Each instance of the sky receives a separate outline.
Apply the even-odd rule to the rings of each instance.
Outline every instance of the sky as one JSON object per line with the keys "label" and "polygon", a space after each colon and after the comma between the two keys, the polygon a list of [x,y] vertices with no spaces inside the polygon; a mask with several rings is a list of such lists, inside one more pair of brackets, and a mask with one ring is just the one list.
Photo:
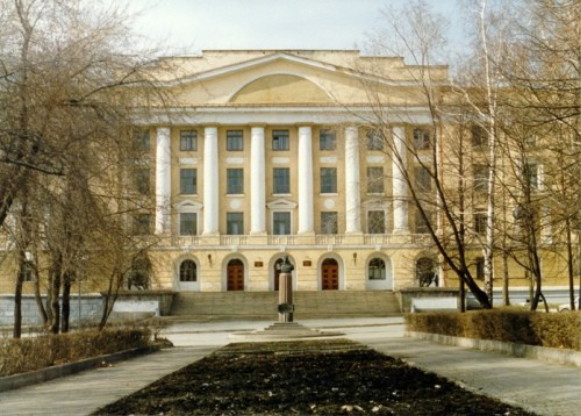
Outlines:
{"label": "sky", "polygon": [[[193,55],[207,49],[363,49],[369,35],[381,25],[379,10],[390,5],[399,6],[407,0],[131,0],[131,7],[142,12],[136,21],[135,29],[152,40],[152,44],[163,43],[166,54]],[[447,18],[454,18],[457,0],[426,0]]]}

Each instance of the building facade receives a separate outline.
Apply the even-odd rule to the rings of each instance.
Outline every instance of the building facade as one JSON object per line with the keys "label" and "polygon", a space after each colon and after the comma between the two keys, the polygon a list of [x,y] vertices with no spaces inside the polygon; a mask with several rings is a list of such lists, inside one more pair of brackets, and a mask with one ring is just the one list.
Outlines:
{"label": "building facade", "polygon": [[[172,104],[136,118],[136,138],[146,144],[149,174],[142,175],[138,181],[152,181],[142,189],[155,194],[155,212],[142,214],[136,221],[142,233],[153,232],[160,240],[151,252],[153,285],[180,290],[219,291],[236,290],[259,291],[277,290],[278,265],[286,256],[295,266],[295,289],[300,290],[388,290],[417,284],[417,263],[436,268],[428,237],[417,232],[407,199],[407,189],[399,167],[382,140],[386,139],[368,127],[376,115],[371,95],[376,91],[391,103],[389,138],[402,145],[430,126],[429,112],[417,92],[415,68],[403,65],[403,59],[363,57],[356,51],[205,51],[201,57],[166,59],[176,77],[159,81],[169,93]],[[443,85],[447,76],[445,68],[435,68]]]}

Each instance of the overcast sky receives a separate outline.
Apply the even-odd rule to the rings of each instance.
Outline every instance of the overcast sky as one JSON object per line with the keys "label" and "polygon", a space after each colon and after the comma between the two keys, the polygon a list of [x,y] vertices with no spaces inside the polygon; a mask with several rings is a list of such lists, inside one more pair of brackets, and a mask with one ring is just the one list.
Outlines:
{"label": "overcast sky", "polygon": [[[173,54],[193,55],[204,49],[363,49],[367,35],[380,25],[379,10],[387,5],[400,5],[407,0],[131,0],[131,6],[144,11],[138,19],[136,29],[141,33],[150,37],[154,43],[160,41],[171,48],[167,52]],[[455,15],[456,0],[429,0],[439,12],[452,20]]]}

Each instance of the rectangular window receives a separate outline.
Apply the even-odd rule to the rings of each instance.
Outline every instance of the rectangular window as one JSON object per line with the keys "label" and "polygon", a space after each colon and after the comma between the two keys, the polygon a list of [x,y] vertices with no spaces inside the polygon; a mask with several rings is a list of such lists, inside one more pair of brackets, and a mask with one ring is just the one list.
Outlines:
{"label": "rectangular window", "polygon": [[150,170],[148,166],[137,166],[134,171],[134,178],[135,188],[138,193],[142,195],[148,195],[151,189],[150,186]]}
{"label": "rectangular window", "polygon": [[244,190],[244,184],[243,169],[239,168],[234,169],[227,169],[227,194],[243,194]]}
{"label": "rectangular window", "polygon": [[197,151],[197,131],[193,130],[180,130],[180,151]]}
{"label": "rectangular window", "polygon": [[[428,224],[419,210],[416,210],[415,219],[415,232],[418,234],[428,234],[430,229]],[[434,228],[433,213],[430,212],[426,212],[428,219]]]}
{"label": "rectangular window", "polygon": [[415,177],[416,189],[420,192],[426,192],[431,190],[431,176],[430,172],[428,168],[424,166],[415,166]]}
{"label": "rectangular window", "polygon": [[475,164],[473,167],[473,189],[478,192],[482,192],[487,190],[488,185],[488,176],[489,170],[487,165]]}
{"label": "rectangular window", "polygon": [[427,129],[414,129],[413,134],[413,142],[415,150],[424,150],[430,148],[430,131]]}
{"label": "rectangular window", "polygon": [[336,150],[336,134],[335,130],[329,129],[321,129],[319,139],[320,137],[320,150]]}
{"label": "rectangular window", "polygon": [[243,151],[243,130],[227,130],[226,135],[227,135],[226,139],[226,143],[227,143],[226,147],[228,151]]}
{"label": "rectangular window", "polygon": [[368,234],[384,234],[386,230],[385,221],[385,211],[373,210],[375,211],[368,211],[367,216]]}
{"label": "rectangular window", "polygon": [[321,234],[338,234],[338,216],[337,212],[321,212]]}
{"label": "rectangular window", "polygon": [[523,170],[523,175],[524,179],[530,188],[534,190],[538,189],[539,185],[539,168],[537,162],[533,160],[528,160],[524,163]]}
{"label": "rectangular window", "polygon": [[384,184],[385,180],[383,167],[367,167],[367,193],[372,193],[376,194],[384,192]]}
{"label": "rectangular window", "polygon": [[291,235],[291,212],[273,212],[273,235]]}
{"label": "rectangular window", "polygon": [[484,263],[485,265],[484,257],[478,257],[475,259],[476,273],[476,279],[483,280],[484,280]]}
{"label": "rectangular window", "polygon": [[133,235],[147,235],[151,234],[151,214],[138,214],[133,217]]}
{"label": "rectangular window", "polygon": [[150,142],[150,133],[149,129],[138,129],[133,131],[134,143],[138,151],[146,152],[150,150],[151,143]]}
{"label": "rectangular window", "polygon": [[30,282],[35,280],[35,276],[33,264],[27,261],[24,261],[22,265],[21,272],[20,270],[21,276],[21,281],[24,282]]}
{"label": "rectangular window", "polygon": [[228,212],[227,215],[227,235],[244,235],[244,226],[243,213],[239,212]]}
{"label": "rectangular window", "polygon": [[290,168],[273,168],[273,194],[290,194]]}
{"label": "rectangular window", "polygon": [[180,169],[180,194],[197,194],[197,169],[186,168],[188,169]]}
{"label": "rectangular window", "polygon": [[289,150],[289,130],[273,130],[272,135],[272,149],[276,151],[280,151]]}
{"label": "rectangular window", "polygon": [[480,147],[486,145],[488,142],[488,138],[486,130],[481,126],[477,125],[473,125],[471,128],[472,144],[475,147]]}
{"label": "rectangular window", "polygon": [[384,148],[384,143],[383,136],[380,130],[370,130],[366,132],[367,144],[367,150],[383,150]]}
{"label": "rectangular window", "polygon": [[320,168],[320,193],[337,193],[337,168]]}
{"label": "rectangular window", "polygon": [[197,213],[180,213],[179,220],[180,221],[179,225],[180,229],[179,231],[180,235],[185,236],[197,235]]}
{"label": "rectangular window", "polygon": [[474,229],[475,233],[482,234],[486,233],[487,217],[486,213],[475,213],[474,216]]}

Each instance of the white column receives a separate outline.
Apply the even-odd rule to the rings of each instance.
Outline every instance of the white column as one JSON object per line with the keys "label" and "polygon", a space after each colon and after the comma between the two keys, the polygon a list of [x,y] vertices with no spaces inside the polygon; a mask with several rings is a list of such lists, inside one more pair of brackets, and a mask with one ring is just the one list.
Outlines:
{"label": "white column", "polygon": [[361,233],[360,202],[360,175],[358,131],[357,127],[346,127],[345,131],[345,197],[346,233]]}
{"label": "white column", "polygon": [[392,165],[393,189],[393,202],[394,228],[393,232],[397,234],[404,234],[409,232],[408,221],[408,190],[406,182],[404,178],[404,173],[407,168],[407,152],[405,132],[405,127],[398,126],[393,128],[394,153]]}
{"label": "white column", "polygon": [[298,234],[309,234],[314,233],[314,217],[313,188],[313,167],[312,144],[312,128],[309,126],[303,126],[298,129],[299,136],[298,145],[298,178],[299,182],[298,208],[299,223]]}
{"label": "white column", "polygon": [[251,127],[251,170],[250,174],[251,188],[250,192],[251,198],[251,228],[250,233],[255,235],[266,233],[265,220],[265,208],[266,204],[265,195],[265,134],[264,127]]}
{"label": "white column", "polygon": [[155,225],[155,234],[162,234],[170,232],[171,226],[170,222],[171,196],[171,158],[170,135],[170,129],[166,127],[157,128],[156,141],[156,165],[155,188],[156,202]]}
{"label": "white column", "polygon": [[203,179],[204,191],[204,222],[203,235],[209,235],[218,234],[219,230],[218,226],[219,206],[219,195],[218,142],[218,131],[217,127],[205,127],[204,132],[204,167],[203,171],[204,175]]}

